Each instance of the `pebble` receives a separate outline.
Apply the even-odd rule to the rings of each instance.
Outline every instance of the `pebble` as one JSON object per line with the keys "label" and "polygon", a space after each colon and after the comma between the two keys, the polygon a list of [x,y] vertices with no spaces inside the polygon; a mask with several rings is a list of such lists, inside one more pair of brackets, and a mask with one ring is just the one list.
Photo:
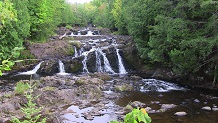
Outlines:
{"label": "pebble", "polygon": [[172,104],[162,104],[161,109],[166,109],[167,110],[173,108],[174,108],[178,105]]}
{"label": "pebble", "polygon": [[211,111],[211,107],[207,106],[203,107],[202,106],[202,110]]}
{"label": "pebble", "polygon": [[178,116],[183,116],[187,115],[187,113],[182,111],[183,112],[177,112],[173,115]]}
{"label": "pebble", "polygon": [[197,99],[195,99],[194,102],[198,103],[201,102]]}

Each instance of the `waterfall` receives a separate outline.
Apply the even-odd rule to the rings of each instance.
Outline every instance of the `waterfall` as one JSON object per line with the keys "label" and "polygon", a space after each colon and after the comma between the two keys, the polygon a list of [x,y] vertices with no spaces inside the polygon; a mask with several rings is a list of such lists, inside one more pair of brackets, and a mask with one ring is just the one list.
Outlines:
{"label": "waterfall", "polygon": [[88,36],[92,36],[93,34],[93,32],[89,30],[86,35]]}
{"label": "waterfall", "polygon": [[56,74],[59,75],[70,75],[70,73],[66,73],[65,70],[63,62],[60,60],[59,61],[59,73]]}
{"label": "waterfall", "polygon": [[87,62],[87,55],[89,54],[85,55],[84,56],[84,60],[82,61],[83,67],[83,72],[85,73],[89,73],[86,62]]}
{"label": "waterfall", "polygon": [[[104,64],[104,72],[106,72],[114,74],[116,73],[113,71],[108,59],[107,58],[105,53],[103,53],[102,49],[98,48],[97,50],[99,54],[100,53],[101,56],[103,56]],[[97,61],[98,60],[100,60],[100,58],[97,59],[97,56],[96,58],[96,63]],[[101,65],[101,62],[100,63]]]}
{"label": "waterfall", "polygon": [[96,50],[97,49],[93,48],[90,50],[82,53],[83,57],[84,55],[84,60],[82,61],[83,67],[83,72],[85,73],[89,73],[87,66],[86,62],[87,64],[87,60],[88,54]]}
{"label": "waterfall", "polygon": [[74,57],[78,57],[79,55],[77,51],[77,49],[74,45]]}
{"label": "waterfall", "polygon": [[96,58],[96,68],[97,72],[101,72],[102,73],[103,72],[101,64],[101,55],[100,55],[98,50],[99,50],[98,48],[95,52]]}
{"label": "waterfall", "polygon": [[126,71],[124,66],[123,63],[122,59],[119,53],[119,49],[116,49],[118,59],[119,69],[119,74],[127,74],[127,71]]}
{"label": "waterfall", "polygon": [[143,79],[143,84],[139,85],[141,86],[140,89],[141,92],[155,91],[160,92],[167,92],[173,90],[186,90],[186,89],[177,85],[173,83],[171,83],[164,81],[153,79]]}
{"label": "waterfall", "polygon": [[81,36],[81,32],[79,30],[78,35],[79,36]]}
{"label": "waterfall", "polygon": [[81,56],[84,51],[84,50],[83,46],[79,51],[79,56]]}
{"label": "waterfall", "polygon": [[36,73],[40,67],[40,66],[43,61],[42,61],[37,65],[35,66],[33,70],[28,71],[24,72],[20,72],[16,75],[31,75],[36,74]]}

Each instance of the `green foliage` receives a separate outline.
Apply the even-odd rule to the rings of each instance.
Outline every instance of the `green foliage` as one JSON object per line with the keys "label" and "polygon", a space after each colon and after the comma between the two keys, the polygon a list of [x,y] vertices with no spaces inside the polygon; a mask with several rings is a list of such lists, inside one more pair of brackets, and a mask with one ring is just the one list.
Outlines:
{"label": "green foliage", "polygon": [[13,118],[11,121],[11,122],[16,123],[46,123],[46,118],[42,118],[41,114],[39,113],[42,111],[42,107],[37,107],[37,105],[38,104],[34,103],[34,100],[38,97],[34,98],[33,95],[33,87],[35,87],[28,84],[27,84],[24,86],[28,85],[28,89],[29,88],[27,92],[26,90],[25,97],[26,97],[28,101],[26,105],[24,106],[26,107],[21,108],[21,110],[24,114],[24,118],[25,116],[24,120],[19,120],[18,118],[14,117]]}
{"label": "green foliage", "polygon": [[14,92],[16,94],[24,94],[24,92],[25,92],[29,89],[30,89],[28,84],[22,81],[21,81],[17,83],[16,82],[16,86]]}
{"label": "green foliage", "polygon": [[24,49],[22,48],[16,47],[11,51],[10,56],[9,58],[8,56],[6,60],[5,60],[1,58],[5,58],[3,55],[3,53],[0,53],[0,61],[2,61],[0,65],[0,76],[2,76],[2,71],[7,71],[11,70],[11,68],[15,63],[16,62],[20,62],[23,60],[10,60],[10,59],[19,57],[20,53],[20,50]]}
{"label": "green foliage", "polygon": [[[19,55],[20,51],[18,47],[23,47],[23,41],[27,39],[35,40],[40,41],[44,41],[52,34],[58,24],[59,25],[61,22],[61,20],[66,20],[72,17],[73,14],[71,10],[70,5],[63,0],[26,0],[5,0],[0,2],[0,41],[1,39],[0,46],[0,62],[2,63],[0,66],[0,75],[2,75],[2,70],[10,70],[10,67],[13,66],[16,59]],[[61,17],[61,15],[64,15],[63,10],[68,10],[67,17]],[[68,20],[67,23],[72,23],[72,20]],[[63,9],[65,5],[67,9]]]}
{"label": "green foliage", "polygon": [[17,14],[17,20],[14,24],[14,26],[16,30],[18,33],[18,37],[21,39],[25,39],[29,36],[30,30],[30,17],[28,11],[27,4],[28,6],[28,1],[26,0],[12,0],[15,10],[16,8]]}
{"label": "green foliage", "polygon": [[11,21],[16,20],[16,12],[14,8],[13,9],[13,4],[9,1],[11,0],[3,0],[5,1],[0,1],[0,32],[2,27],[3,28],[5,24],[7,21]]}
{"label": "green foliage", "polygon": [[113,15],[115,22],[115,26],[117,27],[120,34],[125,34],[127,33],[126,24],[124,20],[123,14],[122,9],[123,11],[122,7],[123,3],[122,5],[122,0],[115,0],[114,5],[114,7],[111,12]]}
{"label": "green foliage", "polygon": [[[150,123],[151,121],[151,119],[148,115],[145,109],[143,107],[142,109],[136,108],[138,109],[133,109],[130,113],[126,114],[124,121],[124,123]],[[112,123],[121,123],[123,122],[114,121],[109,122]]]}
{"label": "green foliage", "polygon": [[66,4],[65,2],[64,7],[61,11],[61,16],[60,14],[61,18],[61,23],[66,24],[73,24],[76,18],[73,14],[73,9],[72,5],[68,4]]}
{"label": "green foliage", "polygon": [[40,41],[44,41],[46,39],[52,34],[56,27],[59,23],[61,19],[60,17],[61,11],[61,10],[63,7],[63,0],[36,0],[38,1],[33,0],[29,0],[28,11],[29,9],[30,19],[30,31],[31,39],[36,39]]}
{"label": "green foliage", "polygon": [[6,71],[11,70],[11,66],[15,65],[14,64],[14,62],[7,60],[3,60],[0,66],[0,76],[2,76],[2,71],[5,70]]}
{"label": "green foliage", "polygon": [[[96,6],[95,15],[95,21],[99,26],[106,27],[104,24],[111,25],[107,26],[111,28],[117,27],[120,34],[125,34],[126,32],[133,37],[141,58],[145,60],[146,64],[156,64],[171,68],[176,72],[184,75],[194,73],[202,73],[204,71],[211,71],[203,75],[208,76],[215,75],[211,78],[218,78],[215,68],[218,64],[217,59],[218,47],[218,17],[217,13],[218,7],[218,2],[215,0],[190,0],[192,1],[184,0],[185,1],[160,0],[156,1],[152,0],[114,0],[110,1],[102,0],[92,0],[92,5]],[[107,17],[107,20],[103,19]]]}

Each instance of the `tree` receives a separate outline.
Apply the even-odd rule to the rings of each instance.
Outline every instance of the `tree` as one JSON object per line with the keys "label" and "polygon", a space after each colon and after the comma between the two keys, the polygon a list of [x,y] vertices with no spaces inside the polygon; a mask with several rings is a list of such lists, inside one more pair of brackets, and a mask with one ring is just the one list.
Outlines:
{"label": "tree", "polygon": [[124,34],[128,33],[127,32],[126,23],[125,23],[122,10],[123,10],[122,5],[122,0],[115,0],[114,5],[114,7],[111,12],[113,15],[115,21],[115,25],[118,29],[119,33]]}
{"label": "tree", "polygon": [[[1,61],[0,68],[0,77],[2,74],[2,70],[10,70],[10,67],[14,65],[14,62],[13,62],[9,60],[12,56],[16,57],[18,52],[17,51],[15,47],[16,43],[13,39],[17,39],[17,34],[16,34],[14,29],[12,26],[12,22],[15,22],[17,19],[17,17],[15,9],[13,8],[13,4],[8,0],[3,1],[5,2],[1,1],[0,2],[0,41],[1,39],[0,48],[0,63]],[[12,28],[12,30],[7,29],[9,28]],[[10,32],[11,31],[13,32]],[[10,39],[7,39],[8,38]],[[12,41],[14,42],[11,42]]]}

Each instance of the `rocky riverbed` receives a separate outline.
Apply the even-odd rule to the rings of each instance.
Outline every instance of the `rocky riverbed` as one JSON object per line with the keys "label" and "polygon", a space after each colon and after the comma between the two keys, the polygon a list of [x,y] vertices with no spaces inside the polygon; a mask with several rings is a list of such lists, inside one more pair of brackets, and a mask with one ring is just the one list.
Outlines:
{"label": "rocky riverbed", "polygon": [[[189,91],[184,87],[180,87],[171,83],[153,79],[143,79],[137,75],[143,76],[182,83],[196,87],[199,85],[195,83],[187,84],[187,81],[182,81],[181,76],[173,73],[170,69],[162,68],[154,68],[143,66],[143,62],[137,54],[136,48],[130,36],[117,36],[109,35],[106,30],[101,30],[97,32],[102,34],[100,35],[72,36],[72,32],[76,30],[64,30],[65,32],[58,33],[59,35],[51,37],[50,41],[46,43],[27,43],[26,45],[34,57],[40,61],[43,61],[38,71],[32,75],[25,77],[25,79],[21,76],[17,76],[17,71],[26,71],[32,69],[34,65],[16,67],[17,69],[5,76],[1,77],[0,86],[0,122],[6,123],[14,116],[22,119],[24,116],[20,109],[26,105],[28,101],[23,94],[18,94],[15,90],[16,83],[20,81],[34,85],[33,97],[37,97],[34,101],[37,105],[37,107],[42,107],[42,116],[46,117],[48,122],[56,123],[63,122],[70,122],[105,123],[115,119],[122,120],[125,114],[129,112],[134,108],[139,107],[147,108],[146,109],[152,117],[154,123],[159,123],[160,119],[165,120],[166,123],[181,122],[188,120],[193,120],[200,115],[203,115],[202,119],[210,115],[211,122],[216,121],[217,101],[217,97],[213,95],[204,94],[205,91]],[[88,66],[91,73],[84,73],[82,61],[83,61],[85,56],[73,57],[75,52],[75,48],[81,48],[82,47],[88,50],[92,49],[92,47],[106,47],[109,49],[103,49],[107,56],[112,58],[116,57],[111,52],[115,53],[114,46],[110,47],[108,45],[114,45],[114,39],[116,41],[118,48],[122,49],[121,53],[125,62],[125,66],[129,74],[124,75],[120,75],[116,65],[118,59],[110,61],[115,72],[115,74],[102,73],[98,72],[94,72],[97,62],[95,52],[89,54],[95,57],[88,57],[89,61]],[[59,70],[59,65],[58,63],[61,59],[64,63],[66,72],[65,75],[57,74]],[[184,119],[177,118],[177,116],[185,116],[189,116]],[[84,35],[89,34],[86,32],[82,32]],[[204,112],[205,111],[214,111],[210,113]],[[194,111],[189,108],[195,107]],[[205,120],[200,120],[204,123]],[[93,72],[90,70],[94,68]],[[169,91],[176,91],[167,93]],[[29,78],[35,78],[30,80]],[[217,89],[215,87],[211,89]]]}
{"label": "rocky riverbed", "polygon": [[[58,122],[65,120],[63,117],[64,114],[74,113],[79,116],[73,109],[66,109],[71,106],[76,106],[80,109],[94,107],[93,109],[83,112],[82,116],[87,120],[92,120],[96,117],[102,116],[108,114],[107,110],[113,110],[114,119],[122,119],[124,115],[132,110],[132,108],[141,107],[145,108],[146,104],[144,104],[138,101],[130,103],[129,105],[124,108],[120,106],[114,104],[113,101],[115,100],[124,92],[133,91],[138,89],[134,88],[133,84],[138,82],[142,78],[134,76],[126,78],[114,77],[104,74],[98,73],[94,74],[75,76],[52,76],[42,77],[38,80],[20,80],[20,81],[34,85],[33,92],[33,97],[37,97],[34,101],[37,105],[37,107],[42,107],[42,116],[46,117],[48,121],[53,123]],[[28,101],[26,97],[22,94],[19,94],[14,91],[15,87],[15,83],[10,83],[8,80],[9,86],[1,85],[0,99],[0,122],[4,123],[9,121],[14,116],[19,118],[23,118],[24,116],[20,109],[26,105]],[[163,107],[157,111],[151,110],[148,106],[147,108],[148,112],[154,112],[165,111],[168,109],[175,107],[175,105],[171,104],[166,104],[161,106]],[[113,82],[111,82],[112,78],[113,78]],[[1,84],[5,82],[1,81]],[[125,81],[130,80],[132,81]]]}
{"label": "rocky riverbed", "polygon": [[[86,74],[63,76],[58,75],[42,77],[37,80],[20,80],[20,81],[34,85],[33,97],[37,97],[34,101],[37,105],[37,107],[42,107],[42,116],[46,118],[48,122],[56,123],[77,121],[79,123],[83,122],[90,123],[98,122],[101,123],[105,123],[114,120],[123,120],[125,114],[138,107],[146,109],[151,116],[155,123],[160,119],[159,115],[164,116],[160,118],[163,119],[167,116],[175,116],[168,122],[172,122],[172,119],[178,120],[177,116],[181,117],[186,115],[191,116],[193,112],[198,110],[200,115],[209,112],[210,110],[211,114],[205,114],[205,116],[210,115],[216,115],[217,108],[217,104],[216,104],[218,97],[203,94],[194,97],[195,93],[186,91],[186,88],[177,87],[168,83],[165,83],[157,88],[153,87],[142,90],[142,87],[149,87],[149,85],[143,86],[149,81],[150,85],[157,86],[154,82],[158,82],[160,86],[163,81],[148,79],[145,80],[138,76],[132,75],[127,76],[111,75],[99,73],[95,73],[93,74]],[[15,83],[7,81],[7,85],[4,81],[1,81],[0,104],[0,122],[7,123],[14,116],[22,119],[24,116],[20,109],[26,105],[28,101],[26,97],[22,94],[18,94],[15,90]],[[198,109],[194,111],[189,109],[192,105]],[[162,90],[170,91],[173,88],[179,91],[168,92]],[[178,99],[178,93],[182,97]],[[214,117],[210,119],[214,120]]]}

